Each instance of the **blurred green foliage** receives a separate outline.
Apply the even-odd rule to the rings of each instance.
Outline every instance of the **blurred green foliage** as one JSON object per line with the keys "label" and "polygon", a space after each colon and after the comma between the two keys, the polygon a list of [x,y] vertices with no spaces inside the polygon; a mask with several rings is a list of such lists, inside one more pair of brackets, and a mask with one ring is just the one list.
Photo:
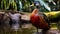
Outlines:
{"label": "blurred green foliage", "polygon": [[[0,9],[1,9],[5,10],[15,8],[13,9],[19,10],[20,8],[19,1],[23,2],[22,3],[22,6],[24,7],[22,7],[24,11],[30,11],[29,10],[30,9],[29,6],[33,1],[34,0],[23,0],[25,1],[21,0],[0,0]],[[10,8],[10,6],[11,6],[11,7]],[[27,10],[27,9],[28,9],[28,10]]]}

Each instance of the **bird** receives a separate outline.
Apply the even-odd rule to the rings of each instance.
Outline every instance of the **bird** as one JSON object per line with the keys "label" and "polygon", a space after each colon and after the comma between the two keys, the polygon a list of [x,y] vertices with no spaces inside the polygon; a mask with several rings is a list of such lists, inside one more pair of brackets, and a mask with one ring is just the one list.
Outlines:
{"label": "bird", "polygon": [[49,21],[47,17],[43,12],[39,12],[38,9],[34,9],[31,14],[30,17],[30,22],[31,22],[33,26],[37,27],[37,31],[38,33],[38,29],[43,29],[43,34],[45,34],[50,27],[49,25]]}

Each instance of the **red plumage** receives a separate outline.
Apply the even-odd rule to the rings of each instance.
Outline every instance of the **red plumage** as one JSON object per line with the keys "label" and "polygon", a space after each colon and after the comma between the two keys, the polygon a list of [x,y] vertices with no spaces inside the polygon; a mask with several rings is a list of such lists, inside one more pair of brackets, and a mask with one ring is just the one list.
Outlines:
{"label": "red plumage", "polygon": [[48,28],[48,24],[43,17],[44,16],[39,15],[38,10],[39,9],[35,9],[35,11],[34,9],[30,17],[30,19],[31,23],[38,28],[43,29],[44,29]]}

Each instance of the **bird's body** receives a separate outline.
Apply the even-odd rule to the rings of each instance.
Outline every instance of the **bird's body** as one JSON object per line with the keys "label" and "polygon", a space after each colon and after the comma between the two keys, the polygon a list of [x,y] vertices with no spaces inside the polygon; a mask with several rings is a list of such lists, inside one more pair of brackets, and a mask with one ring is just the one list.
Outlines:
{"label": "bird's body", "polygon": [[43,13],[39,12],[38,13],[38,9],[35,9],[32,13],[30,19],[31,23],[38,28],[43,29],[45,29],[49,27],[49,25],[47,19],[44,17],[46,17]]}
{"label": "bird's body", "polygon": [[33,26],[34,25],[36,28],[37,26],[37,31],[38,33],[38,28],[40,29],[44,29],[42,31],[43,33],[41,34],[46,34],[46,33],[49,29],[50,28],[48,19],[44,13],[38,11],[38,9],[34,9],[30,17],[30,20]]}

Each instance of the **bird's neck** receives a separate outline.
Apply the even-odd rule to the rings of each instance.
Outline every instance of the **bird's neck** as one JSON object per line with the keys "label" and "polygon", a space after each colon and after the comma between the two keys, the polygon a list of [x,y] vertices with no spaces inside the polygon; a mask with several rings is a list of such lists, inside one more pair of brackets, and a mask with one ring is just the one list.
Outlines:
{"label": "bird's neck", "polygon": [[38,9],[34,9],[32,13],[33,15],[38,13]]}

